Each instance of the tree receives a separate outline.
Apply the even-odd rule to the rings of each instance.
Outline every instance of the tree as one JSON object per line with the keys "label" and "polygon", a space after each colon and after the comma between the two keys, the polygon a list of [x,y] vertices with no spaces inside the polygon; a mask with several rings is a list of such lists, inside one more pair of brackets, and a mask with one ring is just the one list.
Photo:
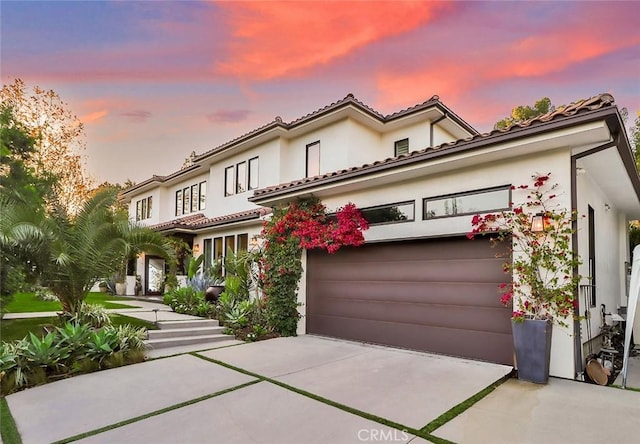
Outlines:
{"label": "tree", "polygon": [[533,107],[527,105],[523,106],[521,105],[512,109],[511,116],[505,118],[497,122],[494,126],[495,129],[504,129],[514,124],[528,120],[555,110],[555,108],[548,97],[544,97],[536,102]]}
{"label": "tree", "polygon": [[105,189],[96,193],[84,203],[80,210],[74,215],[69,214],[64,207],[57,206],[39,220],[29,219],[20,214],[16,208],[9,208],[9,215],[3,213],[3,222],[0,226],[0,241],[7,245],[30,245],[29,254],[33,264],[40,272],[43,284],[49,287],[60,300],[65,311],[74,313],[95,283],[101,278],[116,273],[130,254],[144,252],[161,256],[171,261],[174,255],[172,248],[164,236],[146,227],[140,226],[129,221],[127,213],[116,208],[117,192],[112,189]]}
{"label": "tree", "polygon": [[630,139],[631,147],[634,153],[636,164],[637,170],[640,171],[640,111],[638,111],[636,119],[634,123],[634,126],[630,128]]}
{"label": "tree", "polygon": [[34,141],[35,151],[26,163],[31,168],[36,177],[46,178],[52,175],[57,179],[53,185],[53,194],[50,200],[55,200],[73,213],[79,210],[91,189],[91,180],[84,171],[82,154],[85,148],[83,124],[79,120],[68,108],[56,92],[35,86],[30,95],[23,80],[16,79],[13,84],[3,85],[0,94],[3,106],[12,108],[15,118],[22,123],[28,134]]}

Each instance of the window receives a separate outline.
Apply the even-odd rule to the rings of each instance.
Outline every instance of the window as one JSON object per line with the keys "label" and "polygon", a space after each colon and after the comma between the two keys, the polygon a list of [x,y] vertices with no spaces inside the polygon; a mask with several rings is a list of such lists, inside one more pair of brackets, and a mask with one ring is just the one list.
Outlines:
{"label": "window", "polygon": [[136,221],[138,221],[146,219],[151,218],[152,210],[152,198],[150,195],[149,197],[136,201]]}
{"label": "window", "polygon": [[234,166],[230,166],[230,167],[225,168],[225,196],[229,196],[234,194]]}
{"label": "window", "polygon": [[510,186],[503,186],[494,188],[429,198],[423,199],[424,219],[429,219],[479,213],[507,209],[510,207]]}
{"label": "window", "polygon": [[204,181],[199,183],[199,200],[200,198],[199,205],[199,209],[203,211],[206,207],[206,181]]}
{"label": "window", "polygon": [[251,190],[259,188],[259,159],[260,158],[256,157],[248,160],[248,189]]}
{"label": "window", "polygon": [[237,250],[238,252],[243,251],[247,251],[248,249],[248,234],[246,233],[244,234],[239,234],[237,237]]}
{"label": "window", "polygon": [[407,154],[409,151],[409,140],[410,139],[406,138],[405,139],[399,140],[394,143],[394,155],[397,156],[404,154]]}
{"label": "window", "polygon": [[223,238],[221,237],[216,237],[218,238],[214,238],[213,253],[213,258],[215,262],[223,257]]}
{"label": "window", "polygon": [[175,194],[175,215],[180,216],[189,214],[199,210],[204,210],[206,205],[206,181],[202,181],[202,182],[194,184],[188,187],[177,190]]}
{"label": "window", "polygon": [[236,165],[236,194],[242,193],[246,191],[246,187],[247,173],[246,168],[247,162],[241,162]]}
{"label": "window", "polygon": [[181,216],[183,213],[183,206],[182,199],[183,197],[182,190],[177,190],[176,193],[175,214],[177,216]]}
{"label": "window", "polygon": [[198,184],[195,184],[191,186],[191,212],[193,212],[198,211],[199,205],[199,188]]}
{"label": "window", "polygon": [[190,187],[188,187],[183,189],[183,214],[189,214],[191,211],[191,198],[190,200],[191,195],[190,191]]}
{"label": "window", "polygon": [[235,236],[231,235],[232,236],[226,236],[225,239],[225,247],[224,256],[226,257],[235,251]]}
{"label": "window", "polygon": [[212,243],[212,239],[205,239],[204,242],[204,269],[206,270],[212,265],[213,253]]}
{"label": "window", "polygon": [[312,143],[306,146],[306,177],[311,177],[316,176],[320,174],[320,141]]}
{"label": "window", "polygon": [[588,262],[590,281],[590,295],[589,299],[590,307],[595,307],[597,302],[596,295],[596,258],[595,239],[596,235],[595,218],[595,211],[589,204],[588,209],[588,235],[589,239]]}
{"label": "window", "polygon": [[374,225],[394,223],[409,222],[415,220],[415,205],[414,201],[407,201],[409,202],[398,203],[361,209],[361,213],[370,225]]}

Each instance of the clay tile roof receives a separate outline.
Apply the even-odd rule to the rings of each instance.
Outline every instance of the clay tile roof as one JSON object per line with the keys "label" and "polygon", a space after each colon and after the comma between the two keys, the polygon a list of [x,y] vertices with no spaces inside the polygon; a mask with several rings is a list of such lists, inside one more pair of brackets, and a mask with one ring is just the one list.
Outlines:
{"label": "clay tile roof", "polygon": [[[453,147],[461,147],[472,142],[480,141],[489,139],[493,140],[503,134],[511,133],[547,123],[572,117],[578,114],[596,110],[614,105],[615,101],[612,95],[604,93],[557,109],[548,113],[510,126],[504,129],[495,129],[487,133],[474,135],[470,137],[415,151],[357,167],[345,169],[309,178],[302,179],[261,189],[255,190],[254,195],[248,200],[253,201],[263,196],[297,188],[312,183],[320,182],[327,179],[339,180],[340,177],[350,175],[354,173],[363,173],[370,169],[384,167],[391,167],[395,164],[400,163],[405,164],[412,159],[419,160],[424,153],[439,152],[445,153]],[[429,100],[439,100],[436,95]],[[400,113],[407,112],[415,107],[399,112]]]}
{"label": "clay tile roof", "polygon": [[261,207],[245,211],[236,213],[212,218],[208,218],[201,213],[190,215],[170,221],[151,226],[149,227],[157,231],[168,231],[181,229],[182,230],[193,231],[205,228],[237,222],[248,220],[256,219],[267,214],[271,213],[272,209]]}

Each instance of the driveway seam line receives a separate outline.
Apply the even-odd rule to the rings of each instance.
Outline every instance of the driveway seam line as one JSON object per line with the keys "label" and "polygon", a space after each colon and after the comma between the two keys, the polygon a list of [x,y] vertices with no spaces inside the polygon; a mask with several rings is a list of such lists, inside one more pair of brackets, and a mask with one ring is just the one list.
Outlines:
{"label": "driveway seam line", "polygon": [[322,403],[377,423],[418,436],[436,444],[455,444],[450,441],[430,434],[422,430],[413,428],[354,408],[289,385],[282,382],[221,361],[194,353],[193,355],[204,360],[259,379],[265,382],[268,382],[285,389]]}
{"label": "driveway seam line", "polygon": [[99,434],[137,422],[175,410],[191,405],[247,387],[262,382],[257,379],[252,381],[235,386],[216,392],[166,407],[144,414],[92,430],[56,441],[51,444],[65,444]]}

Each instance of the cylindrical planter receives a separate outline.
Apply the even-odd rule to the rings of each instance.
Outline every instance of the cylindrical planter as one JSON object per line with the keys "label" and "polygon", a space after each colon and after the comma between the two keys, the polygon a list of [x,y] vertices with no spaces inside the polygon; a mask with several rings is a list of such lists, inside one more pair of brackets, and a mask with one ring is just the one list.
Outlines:
{"label": "cylindrical planter", "polygon": [[117,282],[115,285],[117,295],[125,295],[126,293],[126,284],[123,282]]}
{"label": "cylindrical planter", "polygon": [[542,384],[548,383],[549,373],[552,328],[553,325],[551,320],[538,320],[526,319],[521,322],[512,321],[512,327],[518,374],[518,378],[522,380]]}

